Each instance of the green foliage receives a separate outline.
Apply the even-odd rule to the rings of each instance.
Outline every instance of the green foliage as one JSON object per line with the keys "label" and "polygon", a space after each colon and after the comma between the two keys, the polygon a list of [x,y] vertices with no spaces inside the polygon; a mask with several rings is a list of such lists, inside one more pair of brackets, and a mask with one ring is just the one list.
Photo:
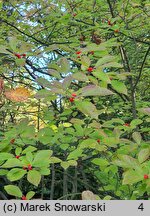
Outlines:
{"label": "green foliage", "polygon": [[[15,1],[5,1],[0,2],[1,14],[0,12],[1,25],[0,54],[1,58],[0,63],[0,179],[1,191],[8,194],[8,199],[12,197],[30,199],[35,195],[47,199],[58,199],[62,197],[66,199],[101,199],[105,200],[116,199],[149,199],[150,191],[150,177],[149,116],[150,112],[149,97],[149,83],[150,79],[149,72],[149,38],[148,1],[128,1],[123,4],[121,0],[116,2],[106,1],[90,1],[86,0],[72,3],[68,1]],[[7,185],[6,179],[11,182],[16,185]],[[21,96],[16,89],[21,88]]]}

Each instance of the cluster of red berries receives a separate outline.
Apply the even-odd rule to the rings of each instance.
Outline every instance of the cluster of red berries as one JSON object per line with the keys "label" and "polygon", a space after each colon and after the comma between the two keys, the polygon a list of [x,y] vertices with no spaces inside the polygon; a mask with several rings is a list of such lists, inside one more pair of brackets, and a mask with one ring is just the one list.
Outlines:
{"label": "cluster of red berries", "polygon": [[23,168],[24,170],[28,170],[28,171],[33,169],[31,164],[28,164],[27,168],[25,165]]}
{"label": "cluster of red berries", "polygon": [[81,58],[81,53],[83,52],[80,51],[78,51],[76,52],[77,58]]}
{"label": "cluster of red berries", "polygon": [[26,57],[26,54],[21,54],[21,55],[17,53],[13,54],[19,59],[24,58],[22,57]]}
{"label": "cluster of red berries", "polygon": [[76,93],[72,93],[72,97],[69,98],[70,103],[71,102],[74,102],[76,95],[77,97]]}

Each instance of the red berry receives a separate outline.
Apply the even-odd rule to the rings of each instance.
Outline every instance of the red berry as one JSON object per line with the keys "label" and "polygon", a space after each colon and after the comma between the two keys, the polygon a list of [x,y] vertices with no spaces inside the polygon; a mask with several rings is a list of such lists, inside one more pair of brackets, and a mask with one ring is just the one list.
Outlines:
{"label": "red berry", "polygon": [[149,177],[146,173],[144,176],[144,179],[148,179]]}
{"label": "red berry", "polygon": [[98,139],[97,142],[100,143],[100,139]]}
{"label": "red berry", "polygon": [[89,67],[87,70],[88,72],[92,72],[94,68],[93,67]]}
{"label": "red berry", "polygon": [[15,56],[20,59],[21,59],[21,55],[16,53]]}
{"label": "red berry", "polygon": [[74,17],[78,15],[76,14],[75,12],[73,15]]}
{"label": "red berry", "polygon": [[10,140],[11,145],[12,144],[16,141],[15,140],[14,138]]}
{"label": "red berry", "polygon": [[30,163],[28,166],[28,170],[32,170],[32,167]]}
{"label": "red berry", "polygon": [[27,170],[27,167],[23,166],[23,169],[26,170]]}
{"label": "red berry", "polygon": [[128,123],[126,123],[123,125],[129,127],[131,125]]}
{"label": "red berry", "polygon": [[22,54],[23,57],[26,57],[26,54]]}
{"label": "red berry", "polygon": [[90,54],[93,55],[94,55],[94,51],[90,51]]}
{"label": "red berry", "polygon": [[26,196],[22,196],[21,199],[23,200],[27,200]]}
{"label": "red berry", "polygon": [[117,29],[113,31],[116,33],[119,33],[119,30]]}
{"label": "red berry", "polygon": [[16,155],[15,158],[19,159],[21,157],[18,155]]}
{"label": "red berry", "polygon": [[72,97],[70,98],[69,99],[70,102],[74,102],[74,98]]}
{"label": "red berry", "polygon": [[79,55],[81,54],[81,51],[77,51],[76,54]]}
{"label": "red berry", "polygon": [[108,25],[111,25],[111,23],[109,19],[108,21]]}
{"label": "red berry", "polygon": [[78,95],[76,93],[72,93],[72,97],[76,97]]}
{"label": "red berry", "polygon": [[81,58],[78,54],[77,58]]}

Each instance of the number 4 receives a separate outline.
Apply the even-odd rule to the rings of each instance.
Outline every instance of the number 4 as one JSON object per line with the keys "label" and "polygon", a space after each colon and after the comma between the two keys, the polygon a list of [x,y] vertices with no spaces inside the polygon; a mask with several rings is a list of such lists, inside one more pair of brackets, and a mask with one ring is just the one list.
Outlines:
{"label": "number 4", "polygon": [[143,203],[141,203],[138,208],[139,210],[143,211],[144,210]]}

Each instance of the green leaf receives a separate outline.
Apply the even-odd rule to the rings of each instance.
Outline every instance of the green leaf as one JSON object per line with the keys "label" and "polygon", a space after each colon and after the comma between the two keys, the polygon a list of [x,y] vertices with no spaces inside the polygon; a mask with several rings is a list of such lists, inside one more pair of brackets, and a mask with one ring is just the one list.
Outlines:
{"label": "green leaf", "polygon": [[22,162],[19,160],[15,158],[11,158],[13,159],[8,159],[2,166],[2,168],[7,168],[18,167],[16,166],[21,167],[22,167]]}
{"label": "green leaf", "polygon": [[14,157],[14,155],[9,153],[2,152],[1,154],[0,152],[0,160],[3,161]]}
{"label": "green leaf", "polygon": [[137,169],[141,166],[140,165],[137,159],[134,158],[130,156],[126,155],[118,155],[118,158],[121,160],[116,159],[118,160],[113,161],[113,165],[114,164],[121,167],[126,168],[131,168],[135,169],[139,170]]}
{"label": "green leaf", "polygon": [[61,79],[60,73],[56,70],[52,69],[48,69],[47,73],[53,76],[54,77],[59,78],[57,79]]}
{"label": "green leaf", "polygon": [[19,180],[20,179],[25,175],[27,171],[19,168],[13,168],[15,169],[11,169],[7,174],[7,176],[8,180],[13,181]]}
{"label": "green leaf", "polygon": [[82,66],[81,64],[81,69],[84,71],[89,67],[91,63],[90,58],[86,56],[82,56],[81,58],[81,62]]}
{"label": "green leaf", "polygon": [[73,159],[76,160],[82,155],[82,150],[80,149],[76,149],[70,153],[67,158],[67,160]]}
{"label": "green leaf", "polygon": [[18,155],[20,155],[22,151],[22,148],[21,147],[17,147],[15,150],[15,154]]}
{"label": "green leaf", "polygon": [[41,175],[49,175],[50,173],[50,168],[48,168],[42,167],[39,171]]}
{"label": "green leaf", "polygon": [[83,113],[86,115],[90,116],[92,118],[98,119],[98,117],[99,113],[95,106],[95,105],[88,101],[76,101],[75,103],[77,108]]}
{"label": "green leaf", "polygon": [[116,80],[112,80],[111,83],[112,86],[117,92],[122,93],[126,95],[127,95],[127,89],[124,83],[121,82]]}
{"label": "green leaf", "polygon": [[22,151],[22,154],[26,154],[28,152],[33,152],[37,150],[38,149],[32,146],[28,146],[27,148]]}
{"label": "green leaf", "polygon": [[141,138],[142,140],[141,135],[139,132],[134,132],[132,135],[133,138],[136,143],[140,144],[141,142]]}
{"label": "green leaf", "polygon": [[50,158],[53,152],[50,150],[41,150],[37,152],[34,159],[32,163],[33,166],[38,167],[44,166],[48,166],[50,162]]}
{"label": "green leaf", "polygon": [[120,143],[120,139],[117,137],[105,137],[103,140],[104,144],[111,147],[116,147],[116,145]]}
{"label": "green leaf", "polygon": [[59,59],[58,64],[60,67],[59,72],[64,73],[68,73],[70,69],[70,65],[68,60],[64,57],[63,57]]}
{"label": "green leaf", "polygon": [[4,186],[4,188],[8,194],[14,196],[22,198],[20,197],[22,197],[22,193],[20,189],[19,188],[19,187],[12,185],[6,185],[8,186]]}
{"label": "green leaf", "polygon": [[83,141],[79,144],[79,148],[81,149],[88,148],[95,148],[97,145],[97,141],[93,139],[87,139]]}
{"label": "green leaf", "polygon": [[106,56],[105,56],[99,59],[96,64],[95,67],[97,67],[101,66],[105,64],[116,60],[116,57],[108,55]]}
{"label": "green leaf", "polygon": [[144,108],[138,109],[138,111],[143,113],[147,115],[150,115],[150,107],[146,107],[148,108]]}
{"label": "green leaf", "polygon": [[38,186],[41,180],[41,176],[40,172],[39,172],[35,170],[30,170],[27,175],[27,180],[32,184],[36,186]]}
{"label": "green leaf", "polygon": [[62,160],[56,157],[50,157],[50,162],[53,163],[60,163]]}
{"label": "green leaf", "polygon": [[144,149],[143,149],[139,152],[138,157],[139,162],[142,163],[148,159],[150,155],[150,148],[146,148]]}
{"label": "green leaf", "polygon": [[26,155],[27,162],[28,160],[30,164],[32,164],[33,158],[33,154],[31,152],[27,152]]}
{"label": "green leaf", "polygon": [[130,126],[135,127],[138,125],[140,125],[143,121],[140,119],[135,119],[131,121]]}
{"label": "green leaf", "polygon": [[25,59],[21,58],[22,59],[16,59],[15,61],[18,66],[24,66],[26,62],[25,63]]}
{"label": "green leaf", "polygon": [[78,72],[76,73],[75,73],[72,75],[73,79],[80,81],[87,82],[88,80],[88,78],[84,73]]}
{"label": "green leaf", "polygon": [[70,165],[69,164],[67,161],[62,161],[61,163],[61,167],[66,170]]}
{"label": "green leaf", "polygon": [[29,191],[26,195],[27,200],[30,200],[35,194],[35,192],[33,191]]}
{"label": "green leaf", "polygon": [[93,75],[99,79],[107,83],[111,83],[109,76],[104,72],[100,71],[101,70],[97,70],[91,73],[93,74]]}
{"label": "green leaf", "polygon": [[96,158],[91,161],[92,163],[101,167],[105,167],[109,165],[109,163],[106,159],[100,158]]}
{"label": "green leaf", "polygon": [[123,185],[127,184],[131,185],[138,182],[143,180],[143,174],[141,173],[138,172],[140,171],[131,170],[126,171],[123,175]]}
{"label": "green leaf", "polygon": [[1,169],[0,170],[0,176],[7,175],[8,171],[9,170]]}
{"label": "green leaf", "polygon": [[84,86],[81,90],[80,88],[81,94],[81,96],[103,96],[110,95],[114,94],[114,93],[106,88],[102,88],[98,86],[94,85],[89,85],[85,87]]}
{"label": "green leaf", "polygon": [[77,161],[73,160],[68,160],[70,161],[62,161],[61,164],[62,168],[66,169],[65,170],[70,166],[77,166]]}

